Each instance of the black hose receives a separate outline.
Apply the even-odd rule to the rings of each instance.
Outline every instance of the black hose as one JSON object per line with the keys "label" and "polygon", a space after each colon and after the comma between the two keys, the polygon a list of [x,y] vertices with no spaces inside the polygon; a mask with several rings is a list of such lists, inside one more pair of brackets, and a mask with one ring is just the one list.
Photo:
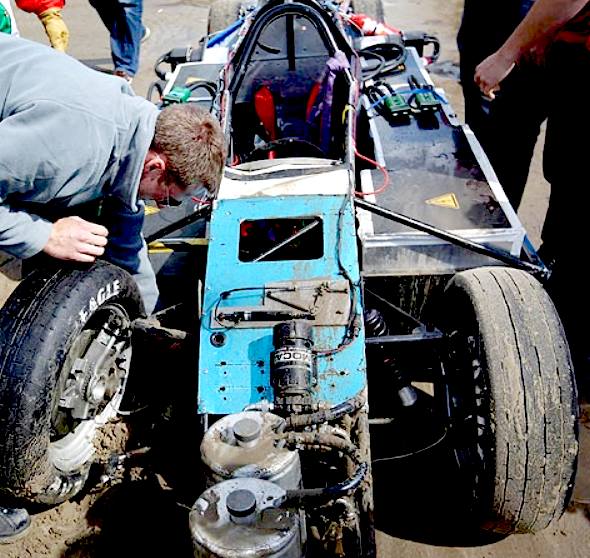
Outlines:
{"label": "black hose", "polygon": [[193,92],[201,88],[206,90],[211,96],[213,99],[217,95],[218,89],[217,84],[213,82],[209,81],[199,81],[192,84],[187,87],[191,92]]}
{"label": "black hose", "polygon": [[368,472],[368,463],[363,462],[358,448],[348,440],[334,435],[318,432],[307,432],[301,433],[289,432],[281,437],[288,446],[311,446],[307,449],[326,450],[324,449],[341,451],[353,460],[357,466],[353,475],[341,482],[331,486],[319,488],[307,489],[288,490],[283,498],[276,502],[276,507],[304,507],[308,505],[319,505],[349,495],[359,487]]}
{"label": "black hose", "polygon": [[365,69],[362,75],[362,81],[365,82],[376,77],[377,76],[382,74],[386,65],[386,61],[384,57],[379,54],[369,51],[359,53],[359,57],[365,58],[369,57],[377,60],[375,67],[369,69]]}
{"label": "black hose", "polygon": [[373,57],[380,61],[378,67],[370,70],[362,76],[363,82],[373,79],[379,76],[389,74],[398,73],[402,71],[404,67],[403,65],[407,57],[407,51],[402,41],[390,43],[379,43],[357,51],[360,58]]}
{"label": "black hose", "polygon": [[152,98],[154,91],[158,92],[160,98],[158,101],[161,99],[166,83],[162,80],[158,80],[151,83],[149,87],[146,95],[146,99],[151,102],[153,102]]}
{"label": "black hose", "polygon": [[302,414],[289,416],[285,422],[285,430],[300,428],[317,424],[332,422],[345,415],[350,414],[360,409],[365,402],[365,398],[359,395],[354,397],[327,410],[323,410],[308,414]]}
{"label": "black hose", "polygon": [[164,62],[165,62],[168,57],[170,53],[171,52],[169,52],[160,56],[157,60],[154,66],[154,73],[156,74],[159,79],[164,80],[166,79],[166,72],[160,70],[159,66]]}
{"label": "black hose", "polygon": [[280,507],[305,507],[309,505],[317,506],[322,503],[326,503],[349,495],[358,488],[366,476],[368,469],[368,463],[360,463],[353,475],[344,481],[328,487],[311,489],[287,490],[286,494],[283,499],[279,502]]}

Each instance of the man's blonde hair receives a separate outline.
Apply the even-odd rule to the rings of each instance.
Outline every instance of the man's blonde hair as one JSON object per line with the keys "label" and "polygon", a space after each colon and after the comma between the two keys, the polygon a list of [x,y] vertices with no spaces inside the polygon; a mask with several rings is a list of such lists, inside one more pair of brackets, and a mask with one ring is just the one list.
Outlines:
{"label": "man's blonde hair", "polygon": [[194,185],[202,184],[210,193],[215,194],[218,189],[225,160],[224,137],[219,123],[209,112],[192,104],[176,104],[162,109],[157,119],[154,138],[152,144],[155,150],[165,155],[167,160],[167,170],[181,188],[186,189]]}

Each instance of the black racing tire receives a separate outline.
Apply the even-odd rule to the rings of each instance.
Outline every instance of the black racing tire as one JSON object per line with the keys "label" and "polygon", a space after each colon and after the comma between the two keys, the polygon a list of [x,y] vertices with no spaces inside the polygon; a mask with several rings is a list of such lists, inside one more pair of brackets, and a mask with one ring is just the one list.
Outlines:
{"label": "black racing tire", "polygon": [[379,22],[385,22],[385,15],[384,8],[382,0],[353,0],[352,5],[354,12],[360,14],[364,14]]}
{"label": "black racing tire", "polygon": [[[143,305],[135,282],[126,271],[105,262],[97,262],[90,267],[36,270],[17,287],[0,312],[0,492],[29,504],[53,505],[67,500],[82,489],[93,460],[100,426],[115,416],[122,397],[129,369],[131,321],[143,314]],[[108,339],[113,341],[113,348],[105,352],[107,364],[92,369],[106,373],[93,375],[84,371],[83,365],[99,359],[90,360],[90,346],[97,347],[95,341],[109,320]],[[76,417],[72,409],[86,399],[72,395],[72,387],[84,384],[83,393],[92,393],[93,404]]]}
{"label": "black racing tire", "polygon": [[208,19],[208,34],[213,34],[227,28],[231,25],[238,19],[242,2],[242,0],[216,0],[211,4]]}
{"label": "black racing tire", "polygon": [[562,325],[552,302],[538,281],[521,270],[495,267],[474,269],[456,274],[447,285],[440,310],[441,326],[448,337],[448,350],[443,357],[446,408],[450,419],[450,433],[461,476],[476,520],[483,529],[505,534],[538,532],[562,515],[570,498],[577,462],[578,443],[577,436],[577,394],[570,353]]}

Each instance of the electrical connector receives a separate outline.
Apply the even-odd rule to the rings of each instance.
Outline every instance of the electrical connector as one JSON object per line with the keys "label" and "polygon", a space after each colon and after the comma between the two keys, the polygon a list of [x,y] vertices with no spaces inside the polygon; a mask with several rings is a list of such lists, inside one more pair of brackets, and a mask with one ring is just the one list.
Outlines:
{"label": "electrical connector", "polygon": [[188,102],[191,96],[192,92],[190,88],[184,87],[175,86],[165,95],[163,96],[162,101],[163,105],[166,106],[176,103],[183,103]]}
{"label": "electrical connector", "polygon": [[371,108],[374,108],[378,114],[388,119],[399,120],[406,120],[410,115],[412,110],[404,96],[397,92],[389,83],[382,81],[378,81],[366,88],[366,93],[371,103]]}
{"label": "electrical connector", "polygon": [[411,111],[410,107],[403,96],[399,94],[394,92],[393,94],[390,94],[385,97],[383,102],[393,117],[400,116],[409,116]]}
{"label": "electrical connector", "polygon": [[440,103],[436,97],[432,92],[426,92],[421,92],[414,94],[414,101],[417,109],[422,111],[425,110],[430,111],[434,111],[438,109],[440,105]]}
{"label": "electrical connector", "polygon": [[439,109],[441,102],[434,90],[433,86],[429,84],[420,84],[415,76],[409,76],[408,82],[411,88],[412,92],[409,103],[414,109],[420,112],[433,112]]}

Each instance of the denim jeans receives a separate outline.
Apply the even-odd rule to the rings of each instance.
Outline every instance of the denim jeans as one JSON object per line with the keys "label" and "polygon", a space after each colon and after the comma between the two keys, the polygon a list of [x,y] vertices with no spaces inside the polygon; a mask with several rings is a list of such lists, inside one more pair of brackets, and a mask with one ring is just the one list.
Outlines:
{"label": "denim jeans", "polygon": [[142,18],[143,0],[89,0],[90,4],[95,8],[104,24],[109,31],[110,35],[111,53],[115,70],[121,70],[133,77],[137,72],[139,63],[140,44],[143,32]]}

